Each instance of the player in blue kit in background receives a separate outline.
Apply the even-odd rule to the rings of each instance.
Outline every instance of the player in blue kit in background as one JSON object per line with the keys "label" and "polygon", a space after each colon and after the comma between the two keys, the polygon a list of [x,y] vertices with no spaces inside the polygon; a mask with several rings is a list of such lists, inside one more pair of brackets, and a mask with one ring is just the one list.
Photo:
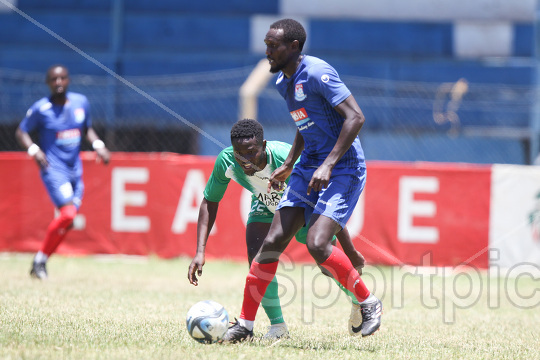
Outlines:
{"label": "player in blue kit in background", "polygon": [[[293,19],[283,19],[272,24],[265,37],[266,53],[272,73],[280,73],[276,82],[279,93],[284,97],[291,115],[297,126],[296,136],[287,158],[271,175],[271,186],[279,187],[290,176],[288,185],[277,208],[267,236],[253,261],[246,279],[242,309],[238,321],[231,326],[223,338],[223,342],[237,342],[252,338],[254,323],[259,304],[270,280],[276,272],[280,254],[284,251],[295,233],[305,225],[309,225],[307,236],[307,248],[319,266],[324,268],[347,289],[355,295],[361,307],[362,322],[352,326],[352,331],[367,337],[380,328],[383,303],[369,291],[357,271],[343,252],[331,244],[332,237],[344,227],[351,215],[365,184],[366,177],[365,160],[358,134],[365,120],[360,107],[333,67],[320,59],[302,54],[306,33],[302,25]],[[295,163],[301,154],[300,162]]]}
{"label": "player in blue kit in background", "polygon": [[[48,70],[46,76],[46,84],[50,87],[51,95],[43,98],[34,103],[27,112],[25,117],[20,124],[15,135],[20,144],[36,162],[40,169],[41,178],[52,201],[59,211],[59,216],[52,220],[47,229],[46,235],[41,248],[34,258],[30,274],[33,278],[46,279],[47,275],[46,264],[48,259],[55,251],[71,227],[74,219],[81,204],[84,188],[82,177],[82,163],[79,157],[81,142],[83,135],[91,143],[99,158],[107,165],[110,159],[110,154],[104,143],[98,136],[92,127],[89,102],[84,95],[67,91],[70,80],[68,69],[61,65],[53,65]],[[37,131],[39,145],[34,142],[29,134]]]}

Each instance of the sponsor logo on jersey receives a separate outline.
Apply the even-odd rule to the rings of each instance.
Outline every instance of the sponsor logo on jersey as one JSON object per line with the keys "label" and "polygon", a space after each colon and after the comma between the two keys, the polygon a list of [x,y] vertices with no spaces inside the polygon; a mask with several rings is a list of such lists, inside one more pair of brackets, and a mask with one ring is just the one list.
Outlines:
{"label": "sponsor logo on jersey", "polygon": [[67,146],[74,146],[79,144],[81,139],[81,134],[80,130],[76,128],[77,129],[70,129],[57,132],[56,140],[56,144],[58,145]]}
{"label": "sponsor logo on jersey", "polygon": [[308,119],[307,113],[305,109],[306,108],[302,108],[290,112],[290,113],[292,117],[295,122],[302,122]]}
{"label": "sponsor logo on jersey", "polygon": [[74,110],[74,114],[75,120],[77,123],[82,123],[85,119],[85,112],[83,108],[78,108]]}
{"label": "sponsor logo on jersey", "polygon": [[281,193],[279,193],[274,191],[270,193],[259,193],[257,197],[257,198],[260,202],[264,203],[265,206],[270,207],[276,207],[280,201],[281,199]]}
{"label": "sponsor logo on jersey", "polygon": [[321,81],[325,83],[327,83],[329,80],[329,76],[327,74],[323,74],[321,77]]}
{"label": "sponsor logo on jersey", "polygon": [[295,94],[294,96],[296,101],[302,101],[306,99],[307,95],[305,95],[303,88],[303,84],[296,84],[295,87]]}
{"label": "sponsor logo on jersey", "polygon": [[291,115],[297,126],[300,131],[306,129],[312,125],[315,124],[310,120],[304,107],[290,112]]}

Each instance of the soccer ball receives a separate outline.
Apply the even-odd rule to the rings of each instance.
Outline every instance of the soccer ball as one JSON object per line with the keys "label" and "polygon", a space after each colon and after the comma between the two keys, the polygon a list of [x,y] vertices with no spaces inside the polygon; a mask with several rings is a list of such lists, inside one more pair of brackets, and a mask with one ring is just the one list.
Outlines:
{"label": "soccer ball", "polygon": [[229,315],[223,306],[216,302],[211,300],[205,300],[197,303],[192,306],[187,313],[186,322],[187,330],[192,338],[201,343],[209,344],[219,341],[224,335],[228,329]]}

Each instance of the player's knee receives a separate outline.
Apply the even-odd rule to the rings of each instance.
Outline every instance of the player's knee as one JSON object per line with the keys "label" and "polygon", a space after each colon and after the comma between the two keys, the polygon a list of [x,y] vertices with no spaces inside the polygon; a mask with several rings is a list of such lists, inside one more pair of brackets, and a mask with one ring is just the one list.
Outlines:
{"label": "player's knee", "polygon": [[279,259],[280,255],[284,251],[287,242],[283,239],[279,237],[268,235],[265,239],[257,256],[261,261],[263,259],[268,261],[273,260]]}
{"label": "player's knee", "polygon": [[309,252],[312,257],[319,263],[323,262],[325,258],[325,254],[328,246],[328,241],[320,237],[316,236],[308,236],[308,240],[306,244]]}

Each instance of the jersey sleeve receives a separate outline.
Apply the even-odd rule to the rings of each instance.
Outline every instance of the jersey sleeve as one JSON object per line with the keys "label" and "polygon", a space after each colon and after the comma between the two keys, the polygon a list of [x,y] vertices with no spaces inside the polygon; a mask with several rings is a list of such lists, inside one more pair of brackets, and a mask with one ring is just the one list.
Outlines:
{"label": "jersey sleeve", "polygon": [[28,110],[25,117],[24,118],[21,122],[20,125],[21,130],[22,130],[28,133],[38,129],[41,117],[39,112],[39,108],[34,104]]}
{"label": "jersey sleeve", "polygon": [[226,150],[221,151],[216,160],[213,170],[205,187],[203,195],[206,200],[214,202],[219,202],[223,197],[231,179],[226,176],[226,171],[230,164],[227,155]]}
{"label": "jersey sleeve", "polygon": [[289,154],[291,148],[290,144],[278,141],[267,141],[267,148],[272,154],[274,164],[271,165],[273,169],[280,167],[285,161]]}
{"label": "jersey sleeve", "polygon": [[323,97],[334,107],[338,105],[351,95],[350,91],[342,81],[334,68],[326,63],[315,64],[310,70],[310,73],[308,81],[310,82],[310,87],[316,90],[319,95]]}

